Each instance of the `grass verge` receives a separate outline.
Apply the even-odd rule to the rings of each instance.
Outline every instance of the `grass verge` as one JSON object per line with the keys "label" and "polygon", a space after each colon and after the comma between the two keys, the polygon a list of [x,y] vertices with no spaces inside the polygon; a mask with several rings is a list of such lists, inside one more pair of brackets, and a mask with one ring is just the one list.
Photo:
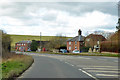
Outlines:
{"label": "grass verge", "polygon": [[17,55],[16,55],[9,59],[4,61],[3,63],[2,61],[2,80],[7,80],[11,78],[18,77],[20,75],[27,69],[31,66],[34,61],[32,57],[31,56],[23,55],[19,55],[21,54]]}
{"label": "grass verge", "polygon": [[107,53],[97,53],[99,52],[95,53],[89,53],[85,52],[79,53],[59,53],[47,52],[32,52],[35,53],[44,53],[45,55],[45,53],[49,54],[53,54],[66,55],[72,55],[85,56],[100,56],[113,57],[120,57],[120,55],[116,53],[117,54]]}

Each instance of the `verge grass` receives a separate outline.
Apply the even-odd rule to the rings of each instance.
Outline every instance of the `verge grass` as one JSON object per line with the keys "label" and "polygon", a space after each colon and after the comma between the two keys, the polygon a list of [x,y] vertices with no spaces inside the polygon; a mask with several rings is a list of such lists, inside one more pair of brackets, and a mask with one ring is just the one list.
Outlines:
{"label": "verge grass", "polygon": [[23,55],[19,55],[21,54],[17,55],[16,55],[11,58],[10,58],[7,60],[3,60],[2,65],[2,67],[1,66],[0,68],[2,68],[2,76],[2,80],[6,80],[12,78],[17,77],[21,74],[27,69],[31,66],[34,61],[32,57],[31,56]]}
{"label": "verge grass", "polygon": [[[35,52],[36,53],[42,53],[47,54],[45,53],[49,54],[53,54],[66,55],[70,55],[83,56],[100,56],[113,57],[120,57],[120,55],[116,53],[117,54],[107,53],[97,53],[99,52],[95,53],[90,53],[86,52],[78,53],[59,53],[47,52]],[[33,53],[34,53],[34,52],[33,52]]]}

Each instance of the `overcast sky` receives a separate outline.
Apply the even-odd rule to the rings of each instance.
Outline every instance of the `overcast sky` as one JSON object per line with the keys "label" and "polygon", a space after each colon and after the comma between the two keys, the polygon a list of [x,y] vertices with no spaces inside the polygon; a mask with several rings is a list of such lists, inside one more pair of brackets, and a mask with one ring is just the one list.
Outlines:
{"label": "overcast sky", "polygon": [[42,35],[45,36],[54,36],[57,34],[61,34],[64,36],[70,36],[72,37],[77,35],[78,28],[82,30],[82,34],[84,35],[88,32],[100,30],[107,31],[116,31],[116,27],[118,19],[118,12],[117,1],[115,2],[109,2],[111,0],[106,0],[107,2],[34,2],[8,2],[10,3],[2,2],[0,4],[0,29],[4,30],[5,31],[9,34],[13,34],[30,35],[39,35],[41,31],[42,33]]}

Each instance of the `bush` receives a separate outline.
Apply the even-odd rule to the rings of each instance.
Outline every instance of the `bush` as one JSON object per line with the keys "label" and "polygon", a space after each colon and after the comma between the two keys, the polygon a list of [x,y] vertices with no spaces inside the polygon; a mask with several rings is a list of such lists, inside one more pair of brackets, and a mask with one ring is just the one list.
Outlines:
{"label": "bush", "polygon": [[81,51],[84,52],[88,52],[88,51],[90,47],[81,47]]}
{"label": "bush", "polygon": [[3,31],[1,29],[0,32],[0,42],[3,42],[1,43],[0,44],[2,44],[2,46],[1,45],[0,47],[2,47],[2,54],[2,58],[8,58],[12,56],[13,55],[15,54],[11,53],[10,54],[11,45],[10,47],[11,43],[11,40],[10,35],[9,35]]}
{"label": "bush", "polygon": [[33,39],[30,47],[31,51],[36,51],[38,47],[38,43],[34,40]]}
{"label": "bush", "polygon": [[101,53],[102,51],[109,52],[118,52],[118,42],[116,41],[105,41],[100,44],[101,48],[100,51],[101,49]]}

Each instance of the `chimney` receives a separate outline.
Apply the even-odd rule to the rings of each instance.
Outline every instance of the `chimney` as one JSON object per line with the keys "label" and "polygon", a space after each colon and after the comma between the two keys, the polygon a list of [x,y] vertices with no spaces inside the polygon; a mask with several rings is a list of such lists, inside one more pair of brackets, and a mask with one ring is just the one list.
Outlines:
{"label": "chimney", "polygon": [[78,36],[80,36],[82,32],[79,28],[78,32]]}

